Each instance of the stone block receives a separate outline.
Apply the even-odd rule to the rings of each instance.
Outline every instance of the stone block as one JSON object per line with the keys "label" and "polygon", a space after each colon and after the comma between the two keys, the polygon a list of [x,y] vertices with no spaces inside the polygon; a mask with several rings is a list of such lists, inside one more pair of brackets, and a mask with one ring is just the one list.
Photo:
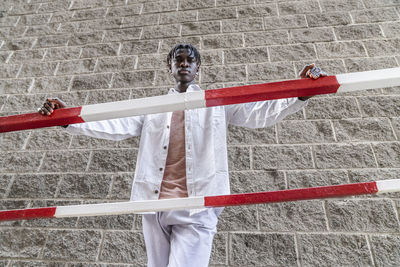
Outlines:
{"label": "stone block", "polygon": [[351,17],[346,13],[341,12],[327,13],[323,12],[325,13],[307,14],[306,17],[309,26],[312,27],[331,26],[342,25],[346,25],[351,24]]}
{"label": "stone block", "polygon": [[216,0],[216,6],[227,6],[240,5],[251,4],[255,1],[249,0]]}
{"label": "stone block", "polygon": [[332,144],[330,145],[315,145],[314,147],[315,159],[317,168],[321,169],[328,168],[336,169],[345,168],[357,168],[376,167],[374,156],[372,150],[370,146],[366,144]]}
{"label": "stone block", "polygon": [[231,249],[229,259],[230,264],[237,266],[293,266],[297,265],[295,242],[295,237],[291,234],[283,234],[273,233],[269,234],[265,233],[234,233],[230,235]]}
{"label": "stone block", "polygon": [[88,101],[87,99],[87,104],[93,104],[111,102],[120,101],[129,99],[130,90],[103,90],[101,91],[91,91],[89,94]]}
{"label": "stone block", "polygon": [[307,119],[337,119],[354,118],[361,117],[360,113],[357,106],[356,99],[353,97],[319,97],[311,100],[309,104],[305,109]]}
{"label": "stone block", "polygon": [[227,138],[228,144],[233,145],[253,145],[271,143],[269,144],[276,143],[276,132],[274,127],[263,128],[253,129],[241,127],[234,126],[230,125]]}
{"label": "stone block", "polygon": [[238,64],[243,63],[241,64],[249,63],[268,62],[269,60],[268,49],[267,47],[261,47],[257,48],[242,48],[236,49],[224,50],[224,60],[225,64]]}
{"label": "stone block", "polygon": [[[141,11],[142,7],[142,5],[138,4],[136,5],[118,6],[109,8],[107,13],[107,17],[119,17],[132,16],[139,15]],[[95,17],[98,18],[102,16],[100,16]]]}
{"label": "stone block", "polygon": [[8,195],[9,198],[54,198],[60,177],[58,175],[46,174],[37,175],[35,174],[28,174],[26,175],[16,175],[15,179],[11,187],[10,191]]}
{"label": "stone block", "polygon": [[353,18],[355,23],[370,23],[388,21],[393,21],[398,20],[398,15],[396,14],[396,10],[393,8],[375,8],[374,6],[374,9],[360,10],[356,10],[351,12],[351,14]]}
{"label": "stone block", "polygon": [[[201,66],[210,66],[219,65],[223,64],[223,52],[221,51],[216,50],[213,50],[209,51],[202,51],[201,54]],[[161,66],[162,66],[162,64],[158,65]]]}
{"label": "stone block", "polygon": [[149,71],[145,70],[147,71],[124,72],[119,72],[115,74],[111,88],[128,88],[135,87],[148,86],[152,86],[155,78],[155,72],[153,71]]}
{"label": "stone block", "polygon": [[278,124],[277,132],[279,143],[287,144],[290,143],[317,143],[334,142],[335,140],[333,130],[329,121],[321,121],[323,120],[315,121],[310,121],[284,121]]}
{"label": "stone block", "polygon": [[123,28],[125,29],[107,30],[104,38],[104,42],[124,41],[131,40],[139,39],[141,35],[142,29],[140,28]]}
{"label": "stone block", "polygon": [[111,73],[108,73],[104,74],[84,75],[76,76],[73,78],[71,90],[82,90],[101,89],[105,89],[109,88],[111,80],[112,75]]}
{"label": "stone block", "polygon": [[[152,25],[157,25],[159,20],[160,14],[142,14],[139,16],[125,17],[122,23],[122,27],[138,27]],[[168,13],[163,13],[166,14],[170,14]]]}
{"label": "stone block", "polygon": [[52,172],[56,173],[63,172],[81,172],[85,171],[87,164],[88,164],[90,152],[88,151],[66,151],[59,150],[55,151],[47,151],[42,165],[40,171],[45,172]]}
{"label": "stone block", "polygon": [[112,140],[100,139],[90,137],[81,135],[77,135],[72,137],[72,141],[70,147],[72,149],[89,149],[110,148],[115,148],[117,143],[116,142]]}
{"label": "stone block", "polygon": [[122,42],[122,47],[120,51],[120,55],[131,55],[144,54],[148,54],[157,53],[159,42],[158,40],[148,40],[144,41],[136,41]]}
{"label": "stone block", "polygon": [[211,265],[216,264],[223,264],[223,265],[227,263],[227,256],[228,252],[227,251],[227,247],[228,235],[224,233],[217,233],[214,237],[213,245],[211,253],[210,262]]}
{"label": "stone block", "polygon": [[58,24],[59,23],[48,23],[50,24],[42,25],[28,26],[28,27],[25,33],[25,36],[34,36],[49,35],[53,35],[57,34]]}
{"label": "stone block", "polygon": [[98,72],[114,72],[118,70],[119,71],[131,71],[135,69],[135,66],[137,61],[137,57],[135,56],[125,56],[123,57],[113,57],[99,58],[97,62],[95,71]]}
{"label": "stone block", "polygon": [[387,143],[377,143],[373,144],[373,148],[378,162],[379,167],[388,167],[386,168],[400,167],[400,143],[398,142],[389,142]]}
{"label": "stone block", "polygon": [[30,15],[27,15],[21,16],[20,20],[18,21],[18,25],[27,25],[31,26],[32,25],[36,25],[45,24],[49,22],[51,17],[51,14],[34,14]]}
{"label": "stone block", "polygon": [[93,261],[96,259],[101,241],[102,235],[100,231],[88,230],[51,230],[48,234],[48,238],[43,253],[43,257],[47,259],[64,260],[70,260]]}
{"label": "stone block", "polygon": [[264,205],[260,205],[258,206],[260,225],[261,230],[270,232],[278,231],[280,232],[285,231],[304,231],[306,232],[327,231],[327,224],[322,200],[314,200],[312,201],[289,202],[279,203],[271,203]]}
{"label": "stone block", "polygon": [[97,57],[112,56],[116,56],[118,52],[119,47],[119,43],[109,43],[107,44],[101,44],[87,45],[83,47],[82,46],[81,58],[90,58]]}
{"label": "stone block", "polygon": [[21,67],[21,65],[14,65],[8,64],[6,65],[0,65],[0,79],[9,78],[16,78],[17,74]]}
{"label": "stone block", "polygon": [[12,178],[12,175],[0,174],[0,198],[3,198],[5,195],[7,191],[7,189]]}
{"label": "stone block", "polygon": [[[66,11],[69,7],[70,6],[70,2],[66,1],[50,1],[52,2],[41,3],[39,8],[38,12],[42,13],[62,11]],[[41,0],[40,2],[42,2]]]}
{"label": "stone block", "polygon": [[128,173],[124,174],[115,174],[113,179],[114,179],[110,196],[111,199],[119,199],[128,200],[130,197],[132,185],[134,177],[132,173]]}
{"label": "stone block", "polygon": [[148,26],[144,26],[143,29],[141,36],[141,39],[159,39],[171,37],[178,37],[180,34],[180,24],[171,24],[169,25]]}
{"label": "stone block", "polygon": [[275,80],[288,79],[292,79],[296,77],[293,72],[293,67],[292,63],[286,62],[282,62],[278,63],[268,63],[256,64],[252,64],[248,66],[248,77],[250,81],[262,81]]}
{"label": "stone block", "polygon": [[[35,41],[35,38],[30,37],[26,37],[24,38],[20,38],[8,40],[5,40],[2,46],[1,45],[1,50],[9,50],[13,51],[20,50],[24,50],[32,48],[33,45]],[[6,35],[9,36],[9,34]]]}
{"label": "stone block", "polygon": [[[69,85],[71,81],[71,76],[62,76],[60,77],[44,77],[36,78],[34,79],[34,83],[32,88],[32,92],[37,93],[45,93],[60,92],[64,92],[68,91]],[[45,99],[43,99],[44,103]]]}
{"label": "stone block", "polygon": [[117,215],[103,216],[83,217],[79,217],[77,225],[78,228],[97,229],[101,229],[124,230],[131,230],[135,219],[135,214],[129,214],[127,215]]}
{"label": "stone block", "polygon": [[367,55],[363,45],[360,42],[356,41],[349,41],[345,42],[340,42],[324,43],[320,43],[316,44],[317,53],[320,59],[321,58],[325,58],[326,59],[331,58],[335,58],[358,57],[366,57]]}
{"label": "stone block", "polygon": [[300,255],[303,266],[317,266],[321,265],[332,266],[374,266],[371,257],[366,238],[364,235],[344,234],[300,234],[298,243],[300,247]]}
{"label": "stone block", "polygon": [[389,39],[385,40],[368,40],[364,42],[366,48],[368,52],[369,56],[380,56],[378,57],[387,56],[391,56],[398,55],[398,51],[400,50],[400,39]]}
{"label": "stone block", "polygon": [[278,3],[279,13],[279,14],[283,15],[304,14],[308,14],[319,13],[320,11],[318,2],[315,0],[305,0],[307,1],[302,1],[282,2]]}
{"label": "stone block", "polygon": [[347,12],[351,10],[360,10],[364,9],[364,6],[361,0],[321,0],[320,2],[322,9],[323,12],[336,12],[334,11],[343,12]]}
{"label": "stone block", "polygon": [[95,8],[100,7],[124,5],[126,1],[124,0],[110,0],[106,1],[100,0],[76,0],[70,8],[72,10],[90,8]]}
{"label": "stone block", "polygon": [[231,81],[244,80],[246,79],[246,75],[245,66],[243,65],[237,65],[233,66],[217,66],[203,67],[202,70],[201,82],[203,83],[210,82],[227,82]]}
{"label": "stone block", "polygon": [[264,20],[264,26],[266,30],[281,29],[285,29],[302,28],[307,27],[306,15],[288,15],[282,16],[283,15],[276,17],[265,17]]}
{"label": "stone block", "polygon": [[14,132],[2,133],[0,137],[0,151],[4,151],[21,150],[23,147],[25,143],[26,139],[29,135],[28,131],[22,131],[18,132]]}
{"label": "stone block", "polygon": [[43,157],[43,152],[10,152],[6,153],[1,153],[0,164],[0,171],[5,172],[15,173],[28,172],[36,172],[40,165],[41,160]]}
{"label": "stone block", "polygon": [[[64,23],[73,19],[73,11],[55,11],[52,16],[50,22],[53,23]],[[47,3],[42,3],[45,4],[51,4],[51,2]]]}
{"label": "stone block", "polygon": [[[108,14],[106,8],[94,8],[90,9],[77,10],[73,13],[73,17],[69,20],[71,21],[88,20],[103,18],[106,14],[106,13],[111,16],[113,15],[115,11],[115,8],[110,8]],[[128,8],[125,9],[129,10]]]}
{"label": "stone block", "polygon": [[200,0],[195,2],[187,0],[183,0],[179,2],[179,9],[182,10],[195,9],[210,8],[215,6],[215,1],[213,0]]}
{"label": "stone block", "polygon": [[267,170],[296,169],[315,168],[313,167],[311,146],[301,146],[297,145],[295,146],[273,146],[253,147],[253,168],[256,170]]}
{"label": "stone block", "polygon": [[258,223],[257,206],[255,205],[247,206],[225,207],[221,215],[219,216],[218,231],[258,231]]}
{"label": "stone block", "polygon": [[41,261],[24,261],[19,260],[15,261],[12,261],[12,264],[11,262],[10,267],[66,267],[66,263],[62,262],[48,261],[45,262]]}
{"label": "stone block", "polygon": [[211,35],[202,37],[202,41],[201,45],[203,49],[213,49],[226,48],[230,48],[243,47],[243,39],[241,34],[226,34],[222,35]]}
{"label": "stone block", "polygon": [[11,95],[7,98],[7,102],[4,104],[3,111],[31,111],[35,112],[37,107],[41,106],[42,105],[45,99],[45,95],[34,95],[28,94],[30,95]]}
{"label": "stone block", "polygon": [[362,25],[361,25],[339,26],[334,28],[336,36],[337,36],[338,40],[349,40],[366,39],[379,38],[383,37],[383,35],[379,25],[371,24],[364,24]]}
{"label": "stone block", "polygon": [[193,35],[215,34],[221,32],[221,27],[220,22],[216,21],[208,21],[206,22],[194,22],[186,23],[182,24],[182,28],[181,32],[182,36]]}
{"label": "stone block", "polygon": [[280,44],[284,44],[288,43],[289,37],[289,33],[285,30],[277,30],[275,31],[256,32],[250,33],[244,33],[245,47],[260,46],[275,45]]}
{"label": "stone block", "polygon": [[284,173],[279,171],[242,171],[238,172],[231,172],[230,176],[232,193],[240,193],[257,192],[264,191],[281,190],[286,188],[285,182]]}
{"label": "stone block", "polygon": [[311,59],[316,59],[316,53],[313,45],[311,44],[303,44],[301,45],[291,45],[277,46],[273,46],[269,48],[270,53],[271,61],[294,61],[308,59],[313,60]]}
{"label": "stone block", "polygon": [[333,231],[346,232],[382,232],[399,233],[399,224],[396,217],[395,208],[390,200],[380,199],[373,200],[369,199],[363,200],[333,200],[327,202],[327,214],[328,212],[330,226]]}
{"label": "stone block", "polygon": [[272,3],[267,3],[269,4],[253,5],[247,5],[239,6],[237,7],[237,11],[239,18],[244,17],[261,17],[276,16],[278,15],[277,8],[276,4]]}
{"label": "stone block", "polygon": [[186,11],[179,11],[173,12],[161,13],[160,16],[159,23],[162,24],[169,24],[176,23],[189,22],[196,21],[197,15],[197,11],[195,10],[190,10]]}
{"label": "stone block", "polygon": [[295,29],[291,31],[291,39],[294,43],[325,42],[331,41],[335,41],[335,36],[333,30],[329,28],[312,28],[310,29]]}
{"label": "stone block", "polygon": [[89,169],[89,171],[96,172],[130,172],[134,171],[135,167],[136,160],[137,154],[137,149],[124,149],[120,150],[100,150],[94,151]]}
{"label": "stone block", "polygon": [[61,99],[66,103],[69,105],[74,106],[78,106],[83,105],[87,96],[87,94],[85,91],[79,92],[81,91],[75,91],[77,92],[59,93],[54,93],[50,95],[47,96],[50,97],[57,97]]}
{"label": "stone block", "polygon": [[45,52],[42,48],[42,50],[18,50],[14,52],[8,61],[8,63],[17,63],[33,61],[38,61],[42,60]]}
{"label": "stone block", "polygon": [[[48,228],[75,228],[78,217],[71,217],[69,218],[51,218],[37,219],[24,221],[24,227]],[[69,201],[51,200],[33,200],[31,207],[52,207],[59,206],[74,205],[78,205],[82,202],[74,200]]]}
{"label": "stone block", "polygon": [[181,43],[189,43],[193,45],[197,48],[201,47],[200,46],[200,38],[199,36],[195,36],[189,37],[191,36],[187,37],[171,38],[170,38],[162,40],[161,43],[160,49],[160,53],[169,53],[170,51],[176,44]]}
{"label": "stone block", "polygon": [[379,58],[362,58],[346,59],[345,62],[347,68],[349,72],[356,72],[374,70],[388,68],[397,67],[397,63],[394,57],[383,57]]}
{"label": "stone block", "polygon": [[263,21],[261,17],[251,17],[249,18],[243,18],[226,20],[222,20],[222,31],[223,33],[236,32],[244,32],[255,31],[259,31],[263,30]]}
{"label": "stone block", "polygon": [[[0,93],[1,95],[10,94],[24,94],[28,93],[33,83],[33,79],[31,78],[27,78],[29,79],[18,79],[0,80]],[[2,104],[5,102],[3,101],[0,103]]]}
{"label": "stone block", "polygon": [[[199,10],[198,13],[198,19],[199,21],[208,20],[215,20],[228,19],[232,19],[237,18],[237,14],[236,9],[235,7],[221,7],[223,8],[218,8]],[[196,17],[196,16],[197,15],[193,16]],[[185,20],[188,21],[190,20]]]}
{"label": "stone block", "polygon": [[395,95],[391,96],[371,96],[359,97],[358,100],[362,114],[363,116],[370,117],[397,117],[400,113],[400,96]]}
{"label": "stone block", "polygon": [[63,75],[78,74],[91,72],[94,70],[95,64],[95,59],[84,59],[82,60],[76,60],[66,61],[60,62],[60,64],[57,70],[57,75]]}
{"label": "stone block", "polygon": [[33,14],[37,12],[40,6],[40,4],[26,4],[26,2],[24,3],[22,3],[19,5],[12,6],[14,7],[8,11],[8,15],[20,15],[29,14]]}
{"label": "stone block", "polygon": [[228,147],[228,157],[229,169],[232,170],[246,170],[250,169],[250,148],[248,147]]}
{"label": "stone block", "polygon": [[71,135],[61,129],[55,128],[57,129],[44,129],[32,131],[32,132],[26,147],[27,150],[48,150],[67,149],[71,140]]}
{"label": "stone block", "polygon": [[150,13],[162,13],[170,11],[177,11],[178,7],[178,5],[177,0],[163,0],[165,1],[146,2],[143,4],[143,8],[142,12],[143,14]]}
{"label": "stone block", "polygon": [[397,117],[393,118],[392,117],[391,122],[397,137],[399,137],[400,135],[400,117],[395,118]]}
{"label": "stone block", "polygon": [[25,63],[22,68],[20,73],[19,74],[20,77],[28,77],[47,76],[53,76],[54,73],[57,65],[57,62],[47,62],[41,63],[37,62],[33,62],[31,63]]}
{"label": "stone block", "polygon": [[81,48],[79,47],[60,47],[56,48],[48,48],[45,57],[46,62],[47,61],[60,60],[67,60],[78,59],[80,55]]}
{"label": "stone block", "polygon": [[373,252],[375,256],[376,266],[397,266],[400,261],[400,237],[395,235],[373,235],[370,237],[371,247]]}
{"label": "stone block", "polygon": [[338,141],[340,142],[347,141],[389,141],[396,140],[392,130],[389,119],[385,118],[366,118],[364,119],[351,119],[334,121],[333,123]]}
{"label": "stone block", "polygon": [[0,257],[9,258],[37,258],[43,247],[45,243],[46,239],[46,232],[41,230],[33,229],[14,229],[0,228]]}
{"label": "stone block", "polygon": [[118,231],[111,232],[106,232],[104,238],[103,244],[100,256],[101,261],[109,262],[113,262],[128,263],[136,265],[145,265],[147,261],[143,236],[141,233],[134,232]]}
{"label": "stone block", "polygon": [[286,171],[286,173],[288,184],[288,188],[290,189],[305,188],[312,187],[327,186],[344,184],[348,183],[348,173],[344,170],[303,170],[299,171]]}
{"label": "stone block", "polygon": [[384,7],[388,6],[392,6],[398,4],[398,1],[396,0],[366,0],[364,1],[367,8],[375,8],[377,6]]}
{"label": "stone block", "polygon": [[58,194],[58,197],[63,198],[83,198],[98,199],[102,199],[106,198],[110,189],[112,176],[109,174],[65,174],[63,177]]}
{"label": "stone block", "polygon": [[70,46],[77,45],[85,45],[91,43],[100,43],[103,39],[103,31],[94,31],[96,32],[82,33],[73,33],[70,37],[68,41],[68,45]]}
{"label": "stone block", "polygon": [[64,46],[68,43],[69,37],[70,36],[64,35],[51,35],[49,36],[42,36],[39,38],[38,39],[34,46],[34,48],[39,48],[58,47]]}
{"label": "stone block", "polygon": [[390,38],[396,38],[400,37],[400,22],[398,21],[396,22],[391,22],[382,24],[382,28],[384,32],[385,36],[385,37]]}
{"label": "stone block", "polygon": [[[11,16],[9,17],[1,17],[0,20],[0,27],[12,27],[16,26],[19,20],[19,17],[17,16]],[[24,18],[23,15],[22,18]]]}

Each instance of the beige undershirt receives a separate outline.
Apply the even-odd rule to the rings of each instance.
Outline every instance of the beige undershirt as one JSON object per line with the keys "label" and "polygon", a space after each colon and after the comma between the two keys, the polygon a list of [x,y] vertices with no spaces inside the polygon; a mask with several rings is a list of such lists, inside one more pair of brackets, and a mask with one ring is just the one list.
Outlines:
{"label": "beige undershirt", "polygon": [[185,144],[185,134],[184,111],[175,111],[172,115],[170,129],[170,138],[166,163],[165,169],[160,191],[159,199],[174,198],[188,197],[186,182],[186,167]]}

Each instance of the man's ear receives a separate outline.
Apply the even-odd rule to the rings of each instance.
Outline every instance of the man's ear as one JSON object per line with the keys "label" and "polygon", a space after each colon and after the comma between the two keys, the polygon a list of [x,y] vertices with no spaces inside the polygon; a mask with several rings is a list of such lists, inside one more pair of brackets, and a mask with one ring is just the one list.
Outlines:
{"label": "man's ear", "polygon": [[167,69],[168,67],[169,72],[172,72],[171,65],[172,64],[167,64]]}

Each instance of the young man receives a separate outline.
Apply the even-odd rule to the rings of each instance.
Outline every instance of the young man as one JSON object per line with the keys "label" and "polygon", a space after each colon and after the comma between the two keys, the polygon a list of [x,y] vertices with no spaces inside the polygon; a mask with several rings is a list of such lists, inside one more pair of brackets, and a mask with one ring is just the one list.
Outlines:
{"label": "young man", "polygon": [[[65,129],[72,134],[80,134],[105,139],[118,140],[141,135],[140,145],[131,197],[131,201],[170,198],[230,194],[229,186],[226,131],[228,124],[253,128],[266,127],[275,124],[288,115],[296,112],[306,105],[306,97],[302,99],[295,98],[189,110],[138,116],[111,120],[69,125]],[[148,259],[148,267],[176,266],[208,266],[212,245],[221,208],[209,208],[211,209],[169,211],[143,215],[143,229]],[[167,60],[168,67],[176,82],[175,87],[169,90],[169,94],[176,94],[201,90],[194,81],[201,64],[200,55],[196,48],[189,44],[178,44],[169,52]],[[54,109],[66,107],[59,99],[48,99],[39,112],[50,116]],[[301,76],[317,78],[321,75],[326,75],[313,65],[308,65],[302,71]]]}

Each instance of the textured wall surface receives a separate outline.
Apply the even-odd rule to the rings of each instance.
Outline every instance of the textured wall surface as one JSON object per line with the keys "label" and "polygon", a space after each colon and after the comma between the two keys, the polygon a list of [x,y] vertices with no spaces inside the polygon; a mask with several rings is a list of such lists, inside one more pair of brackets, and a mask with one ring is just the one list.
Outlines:
{"label": "textured wall surface", "polygon": [[[162,0],[1,0],[0,7],[0,111],[2,116],[33,111],[49,96],[58,96],[72,106],[164,94],[173,83],[165,64],[166,54],[173,45],[182,40],[199,47],[204,60],[197,82],[205,89],[296,78],[296,74],[306,63],[315,62],[331,74],[395,67],[400,66],[400,0],[304,0],[296,1],[274,0]],[[400,87],[313,98],[304,110],[289,117],[275,127],[253,130],[229,127],[229,157],[232,192],[252,192],[400,178]],[[308,201],[226,208],[220,219],[210,266],[400,266],[400,192],[380,196]],[[57,128],[0,134],[0,209],[124,201],[128,200],[135,166],[138,138],[115,142],[70,135]],[[144,266],[146,261],[140,215],[4,222],[0,224],[0,266]]]}

